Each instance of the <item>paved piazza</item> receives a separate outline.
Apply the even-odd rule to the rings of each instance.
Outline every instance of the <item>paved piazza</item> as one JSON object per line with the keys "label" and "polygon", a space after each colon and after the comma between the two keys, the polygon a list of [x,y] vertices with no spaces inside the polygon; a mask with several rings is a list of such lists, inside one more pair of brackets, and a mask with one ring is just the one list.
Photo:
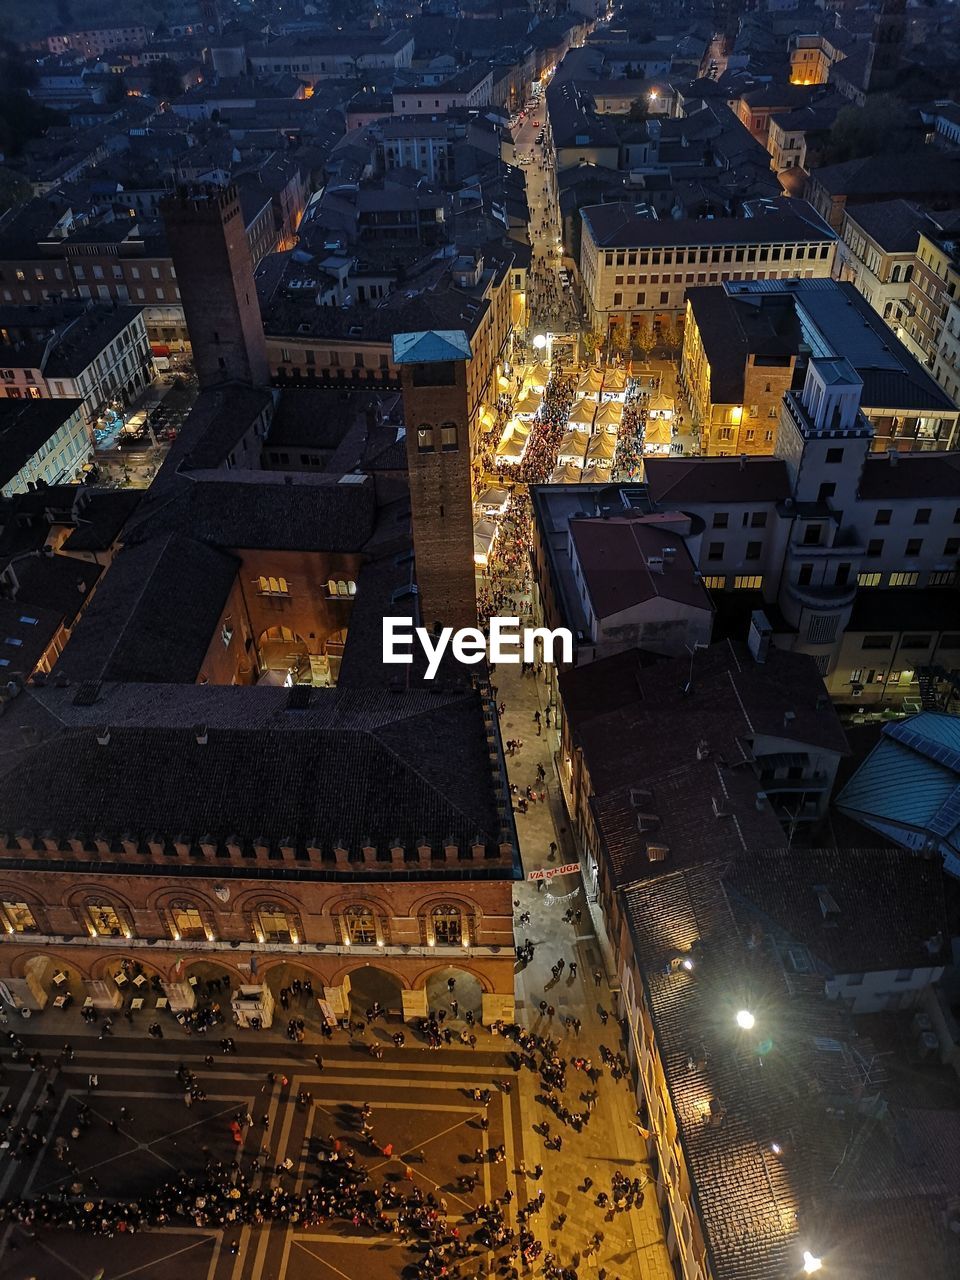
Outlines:
{"label": "paved piazza", "polygon": [[[356,1150],[377,1186],[389,1172],[401,1179],[406,1166],[421,1189],[445,1197],[451,1222],[482,1201],[512,1189],[511,1215],[526,1199],[525,1180],[515,1172],[522,1153],[519,1089],[504,1095],[493,1081],[515,1076],[502,1052],[443,1049],[439,1053],[412,1046],[409,1028],[407,1046],[399,1052],[390,1046],[378,1062],[360,1042],[300,1046],[238,1041],[238,1055],[221,1055],[216,1034],[210,1041],[74,1038],[74,1061],[47,1073],[55,1091],[56,1123],[44,1148],[24,1161],[3,1160],[0,1186],[4,1199],[58,1195],[79,1181],[89,1197],[148,1197],[155,1185],[181,1173],[202,1175],[206,1158],[231,1162],[238,1153],[229,1125],[238,1111],[253,1115],[253,1126],[244,1126],[243,1164],[269,1151],[259,1185],[301,1190],[316,1170],[316,1155],[333,1137]],[[254,1277],[398,1276],[418,1255],[370,1232],[353,1232],[348,1224],[334,1222],[321,1229],[298,1230],[278,1225],[224,1231],[178,1226],[110,1237],[47,1229],[34,1241],[24,1228],[6,1226],[2,1270],[5,1280],[61,1280],[69,1275],[89,1280],[103,1267],[110,1280],[135,1275],[150,1280],[176,1275],[184,1280],[250,1280]],[[43,1092],[44,1080],[25,1063],[13,1064],[4,1053],[3,1101],[25,1116]],[[207,1097],[187,1107],[176,1073],[181,1063],[196,1073]],[[64,1042],[55,1036],[23,1034],[25,1046],[51,1062]],[[373,1139],[382,1147],[393,1146],[392,1159],[372,1150],[360,1132],[362,1104],[372,1106]],[[70,1138],[80,1104],[89,1105],[93,1120],[80,1139]],[[504,1162],[475,1164],[475,1149],[504,1145]],[[458,1187],[457,1176],[476,1172],[481,1176],[472,1194]],[[55,1153],[58,1137],[70,1144],[66,1159],[80,1168],[76,1174]],[[486,1108],[471,1097],[477,1086],[492,1089]],[[292,1172],[276,1176],[275,1167],[290,1157]],[[377,1035],[389,1046],[388,1028],[378,1026]],[[310,1102],[297,1104],[300,1089],[310,1092]],[[315,1051],[323,1053],[322,1073],[312,1059]],[[98,1074],[98,1088],[87,1085],[90,1072]],[[212,1069],[203,1062],[209,1051],[216,1055]],[[268,1071],[288,1080],[268,1083]]]}

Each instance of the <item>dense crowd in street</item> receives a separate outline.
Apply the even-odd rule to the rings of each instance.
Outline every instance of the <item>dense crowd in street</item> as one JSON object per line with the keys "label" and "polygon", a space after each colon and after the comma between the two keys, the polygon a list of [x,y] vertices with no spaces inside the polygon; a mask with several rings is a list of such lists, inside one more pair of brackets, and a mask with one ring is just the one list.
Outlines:
{"label": "dense crowd in street", "polygon": [[[479,1171],[457,1175],[446,1191],[429,1178],[430,1163],[424,1151],[395,1151],[369,1103],[342,1105],[337,1132],[311,1140],[300,1162],[269,1150],[270,1114],[238,1110],[228,1124],[238,1149],[233,1160],[218,1159],[204,1146],[204,1171],[163,1178],[142,1195],[105,1196],[95,1175],[72,1160],[72,1150],[105,1131],[130,1133],[137,1121],[124,1105],[117,1120],[106,1120],[87,1102],[81,1102],[68,1135],[55,1136],[58,1091],[69,1083],[75,1053],[69,1042],[49,1061],[38,1051],[31,1053],[15,1032],[6,1033],[14,1061],[26,1063],[45,1084],[29,1125],[17,1125],[9,1101],[1,1107],[3,1154],[21,1163],[49,1144],[65,1171],[58,1189],[0,1204],[0,1222],[17,1224],[28,1240],[40,1238],[45,1230],[64,1229],[110,1237],[184,1224],[227,1231],[228,1249],[237,1253],[239,1229],[275,1223],[312,1228],[339,1222],[372,1236],[388,1237],[412,1252],[404,1273],[413,1280],[488,1275],[489,1254],[496,1255],[497,1274],[510,1280],[542,1258],[543,1274],[551,1280],[576,1280],[578,1263],[601,1250],[602,1228],[568,1266],[543,1247],[544,1230],[562,1232],[567,1213],[549,1215],[540,1162],[529,1169],[522,1159],[515,1171],[524,1190],[510,1224],[513,1190],[471,1206],[462,1196],[475,1190],[483,1166],[505,1163],[505,1144],[483,1142],[459,1153],[459,1161]],[[555,1010],[547,1004],[548,990],[576,968],[561,957],[554,965],[535,1030],[500,1020],[489,1029],[511,1045],[506,1059],[515,1073],[531,1072],[537,1077],[538,1101],[563,1127],[579,1133],[587,1126],[598,1096],[596,1086],[606,1069],[618,1081],[627,1069],[621,1054],[601,1045],[602,1068],[583,1056],[560,1052],[563,1033],[579,1036],[580,1019],[563,1018],[559,1036],[550,1033]],[[608,1191],[585,1176],[577,1190],[609,1220],[643,1200],[642,1181],[615,1170]],[[270,1071],[261,1090],[279,1104],[306,1109],[312,1098],[304,1088],[293,1094],[287,1077]],[[510,1078],[494,1078],[489,1088],[477,1087],[468,1093],[479,1109],[471,1125],[481,1135],[488,1133],[488,1105],[495,1090],[511,1094]],[[182,1063],[175,1071],[187,1107],[206,1096],[196,1073]],[[417,1028],[432,1048],[449,1041],[443,1032],[448,1010],[440,1009]],[[535,1127],[547,1150],[560,1151],[563,1139],[546,1118]],[[377,1182],[363,1157],[392,1162]],[[386,1014],[374,1005],[360,1024],[367,1030]],[[449,1014],[460,1012],[453,980],[448,983]],[[569,1083],[579,1093],[575,1102],[563,1099]],[[88,1095],[100,1086],[97,1076],[87,1078]],[[237,1052],[232,1038],[224,1039],[223,1053]],[[618,1280],[601,1266],[596,1275]],[[573,910],[564,919],[576,926]],[[16,1234],[7,1245],[17,1251]],[[458,1202],[452,1213],[447,1196]]]}

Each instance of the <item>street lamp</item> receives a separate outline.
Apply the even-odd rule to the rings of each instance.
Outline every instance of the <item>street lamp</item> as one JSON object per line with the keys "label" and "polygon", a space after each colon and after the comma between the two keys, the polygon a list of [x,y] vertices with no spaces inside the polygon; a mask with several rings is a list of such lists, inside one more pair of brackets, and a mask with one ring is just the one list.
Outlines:
{"label": "street lamp", "polygon": [[755,1024],[755,1017],[749,1010],[743,1009],[737,1012],[736,1017],[736,1022],[739,1027],[744,1030],[751,1030]]}
{"label": "street lamp", "polygon": [[536,350],[542,350],[546,347],[547,341],[546,337],[542,334],[537,334],[533,339],[533,345]]}
{"label": "street lamp", "polygon": [[805,1250],[803,1254],[803,1270],[806,1275],[810,1275],[819,1272],[822,1268],[822,1259],[813,1254],[810,1250]]}

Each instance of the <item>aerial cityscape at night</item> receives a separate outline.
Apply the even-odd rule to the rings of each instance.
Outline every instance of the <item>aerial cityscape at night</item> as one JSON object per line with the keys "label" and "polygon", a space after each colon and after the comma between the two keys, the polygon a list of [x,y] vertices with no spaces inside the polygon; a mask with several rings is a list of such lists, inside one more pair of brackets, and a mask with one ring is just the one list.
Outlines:
{"label": "aerial cityscape at night", "polygon": [[12,1280],[958,1280],[960,1244],[960,8],[945,0],[5,0],[0,35],[0,1279]]}

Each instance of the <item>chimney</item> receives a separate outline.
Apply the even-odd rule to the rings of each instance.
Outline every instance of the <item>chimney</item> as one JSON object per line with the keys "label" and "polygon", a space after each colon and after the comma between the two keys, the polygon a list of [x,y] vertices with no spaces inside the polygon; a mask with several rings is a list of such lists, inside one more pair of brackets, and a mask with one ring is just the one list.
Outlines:
{"label": "chimney", "polygon": [[792,726],[796,719],[796,714],[791,709],[784,712],[783,722],[786,729]]}
{"label": "chimney", "polygon": [[745,470],[746,465],[748,456],[747,454],[741,454],[739,457],[739,466],[741,471]]}
{"label": "chimney", "polygon": [[748,648],[757,663],[761,664],[766,661],[772,637],[772,628],[763,610],[754,610],[751,615],[751,621],[748,636]]}
{"label": "chimney", "polygon": [[208,741],[208,733],[207,726],[203,724],[197,724],[192,728],[198,745],[206,745]]}
{"label": "chimney", "polygon": [[898,462],[898,451],[894,449],[890,449],[888,454],[890,466],[896,466]]}
{"label": "chimney", "polygon": [[109,745],[111,735],[109,727],[104,727],[97,732],[97,741],[99,745],[104,746]]}

